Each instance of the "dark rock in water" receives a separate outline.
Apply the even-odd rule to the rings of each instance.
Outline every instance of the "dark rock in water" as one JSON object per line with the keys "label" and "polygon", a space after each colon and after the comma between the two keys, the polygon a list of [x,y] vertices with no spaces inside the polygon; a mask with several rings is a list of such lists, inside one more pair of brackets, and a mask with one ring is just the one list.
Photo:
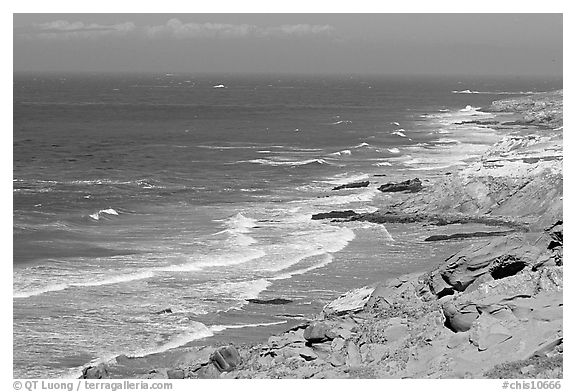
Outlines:
{"label": "dark rock in water", "polygon": [[281,305],[284,304],[292,303],[294,301],[290,300],[281,298],[276,298],[274,299],[267,300],[259,299],[247,299],[247,302],[257,304]]}
{"label": "dark rock in water", "polygon": [[162,314],[171,314],[174,312],[170,309],[172,308],[168,308],[158,311],[157,311],[153,313],[159,315]]}
{"label": "dark rock in water", "polygon": [[383,192],[400,192],[407,191],[412,193],[420,191],[422,188],[422,183],[420,179],[416,178],[408,180],[398,183],[388,183],[381,186],[378,189]]}
{"label": "dark rock in water", "polygon": [[363,181],[359,182],[355,182],[337,186],[332,189],[333,190],[349,189],[356,188],[366,187],[371,183],[368,181]]}
{"label": "dark rock in water", "polygon": [[101,363],[95,366],[90,366],[83,369],[81,379],[106,379],[110,378],[108,369],[105,364]]}
{"label": "dark rock in water", "polygon": [[497,236],[502,236],[513,233],[513,230],[508,230],[506,231],[479,232],[463,233],[458,233],[447,235],[434,235],[427,237],[424,241],[430,242],[431,241],[440,241],[458,239],[475,238]]}
{"label": "dark rock in water", "polygon": [[221,372],[226,371],[226,372],[230,371],[234,369],[241,363],[241,359],[240,355],[238,351],[233,345],[218,348],[211,356],[210,358],[215,367]]}
{"label": "dark rock in water", "polygon": [[347,210],[345,211],[333,211],[326,213],[320,213],[312,215],[312,220],[333,219],[344,219],[352,217],[354,217],[359,214],[352,210]]}

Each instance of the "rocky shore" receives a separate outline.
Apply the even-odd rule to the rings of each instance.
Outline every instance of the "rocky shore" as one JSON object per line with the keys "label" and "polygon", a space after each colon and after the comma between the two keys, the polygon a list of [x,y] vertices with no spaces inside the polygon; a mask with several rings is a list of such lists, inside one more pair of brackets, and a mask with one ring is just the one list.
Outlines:
{"label": "rocky shore", "polygon": [[[248,346],[191,347],[171,353],[156,354],[141,358],[118,357],[113,363],[84,368],[83,378],[139,377],[148,378],[563,378],[563,338],[562,91],[498,101],[483,110],[499,113],[495,121],[483,125],[502,132],[502,139],[477,160],[457,172],[428,179],[404,178],[380,187],[382,192],[392,192],[388,202],[375,212],[336,211],[314,215],[312,219],[328,219],[340,222],[367,221],[374,223],[413,223],[454,227],[457,233],[432,235],[427,241],[457,241],[462,238],[474,238],[473,244],[442,260],[431,260],[431,270],[356,289],[334,300],[313,320],[306,321],[276,336],[271,336],[266,343]],[[370,186],[368,181],[336,189],[350,189]],[[479,223],[494,229],[480,231],[467,229]]]}

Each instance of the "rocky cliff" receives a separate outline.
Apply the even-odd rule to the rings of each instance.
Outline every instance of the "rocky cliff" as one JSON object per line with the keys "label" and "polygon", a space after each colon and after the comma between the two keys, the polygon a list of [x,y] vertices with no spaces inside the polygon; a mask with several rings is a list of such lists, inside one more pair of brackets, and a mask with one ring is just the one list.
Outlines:
{"label": "rocky cliff", "polygon": [[[386,190],[400,190],[378,212],[367,214],[346,211],[315,215],[312,219],[366,220],[373,222],[419,222],[435,225],[463,225],[471,222],[502,227],[493,238],[483,234],[471,245],[446,258],[435,262],[431,271],[395,279],[352,291],[328,304],[317,318],[292,328],[260,345],[192,348],[163,365],[142,359],[142,369],[149,367],[144,377],[199,378],[562,378],[563,341],[562,92],[562,91],[494,102],[490,110],[496,112],[513,112],[521,119],[512,124],[495,121],[490,126],[502,129],[506,135],[479,159],[456,173],[438,177],[425,183],[407,180],[399,185],[387,184]],[[95,373],[95,369],[86,369],[85,377]],[[474,233],[462,232],[462,236],[474,237]],[[418,186],[400,189],[411,184]]]}

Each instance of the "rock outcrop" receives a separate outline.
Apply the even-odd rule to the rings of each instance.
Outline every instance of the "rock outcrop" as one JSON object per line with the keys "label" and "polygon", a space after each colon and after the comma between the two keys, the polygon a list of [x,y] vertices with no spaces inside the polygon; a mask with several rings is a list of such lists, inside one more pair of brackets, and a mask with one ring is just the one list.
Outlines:
{"label": "rock outcrop", "polygon": [[333,190],[349,189],[360,188],[369,186],[370,182],[368,181],[362,181],[358,182],[354,182],[337,186],[332,189]]}
{"label": "rock outcrop", "polygon": [[397,183],[389,183],[382,185],[377,189],[383,192],[419,192],[422,188],[422,183],[420,179],[416,178],[411,179]]}
{"label": "rock outcrop", "polygon": [[[325,306],[319,315],[257,345],[196,348],[177,358],[171,366],[152,370],[146,377],[195,378],[473,378],[487,377],[518,378],[524,377],[561,378],[563,373],[563,284],[562,137],[558,127],[562,122],[561,92],[496,102],[493,111],[520,111],[524,123],[543,126],[547,130],[526,135],[514,129],[476,162],[449,176],[439,176],[431,186],[422,187],[420,179],[382,185],[383,192],[409,192],[373,213],[357,213],[350,210],[316,214],[311,219],[338,219],[343,225],[347,221],[368,221],[374,223],[430,223],[441,226],[465,223],[478,223],[509,228],[487,234],[465,233],[459,237],[484,237],[442,260],[432,260],[433,270],[403,276],[346,293]],[[109,369],[88,367],[83,373],[84,378],[109,377]],[[460,236],[446,235],[438,239],[453,239]]]}

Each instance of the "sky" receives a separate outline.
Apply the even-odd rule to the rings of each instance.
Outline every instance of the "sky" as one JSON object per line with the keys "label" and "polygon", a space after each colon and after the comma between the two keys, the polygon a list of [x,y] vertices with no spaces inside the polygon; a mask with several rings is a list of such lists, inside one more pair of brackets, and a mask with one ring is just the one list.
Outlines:
{"label": "sky", "polygon": [[531,75],[562,76],[562,14],[394,14],[388,13],[354,14],[59,14],[13,14],[13,71],[55,72],[192,72],[331,74]]}

